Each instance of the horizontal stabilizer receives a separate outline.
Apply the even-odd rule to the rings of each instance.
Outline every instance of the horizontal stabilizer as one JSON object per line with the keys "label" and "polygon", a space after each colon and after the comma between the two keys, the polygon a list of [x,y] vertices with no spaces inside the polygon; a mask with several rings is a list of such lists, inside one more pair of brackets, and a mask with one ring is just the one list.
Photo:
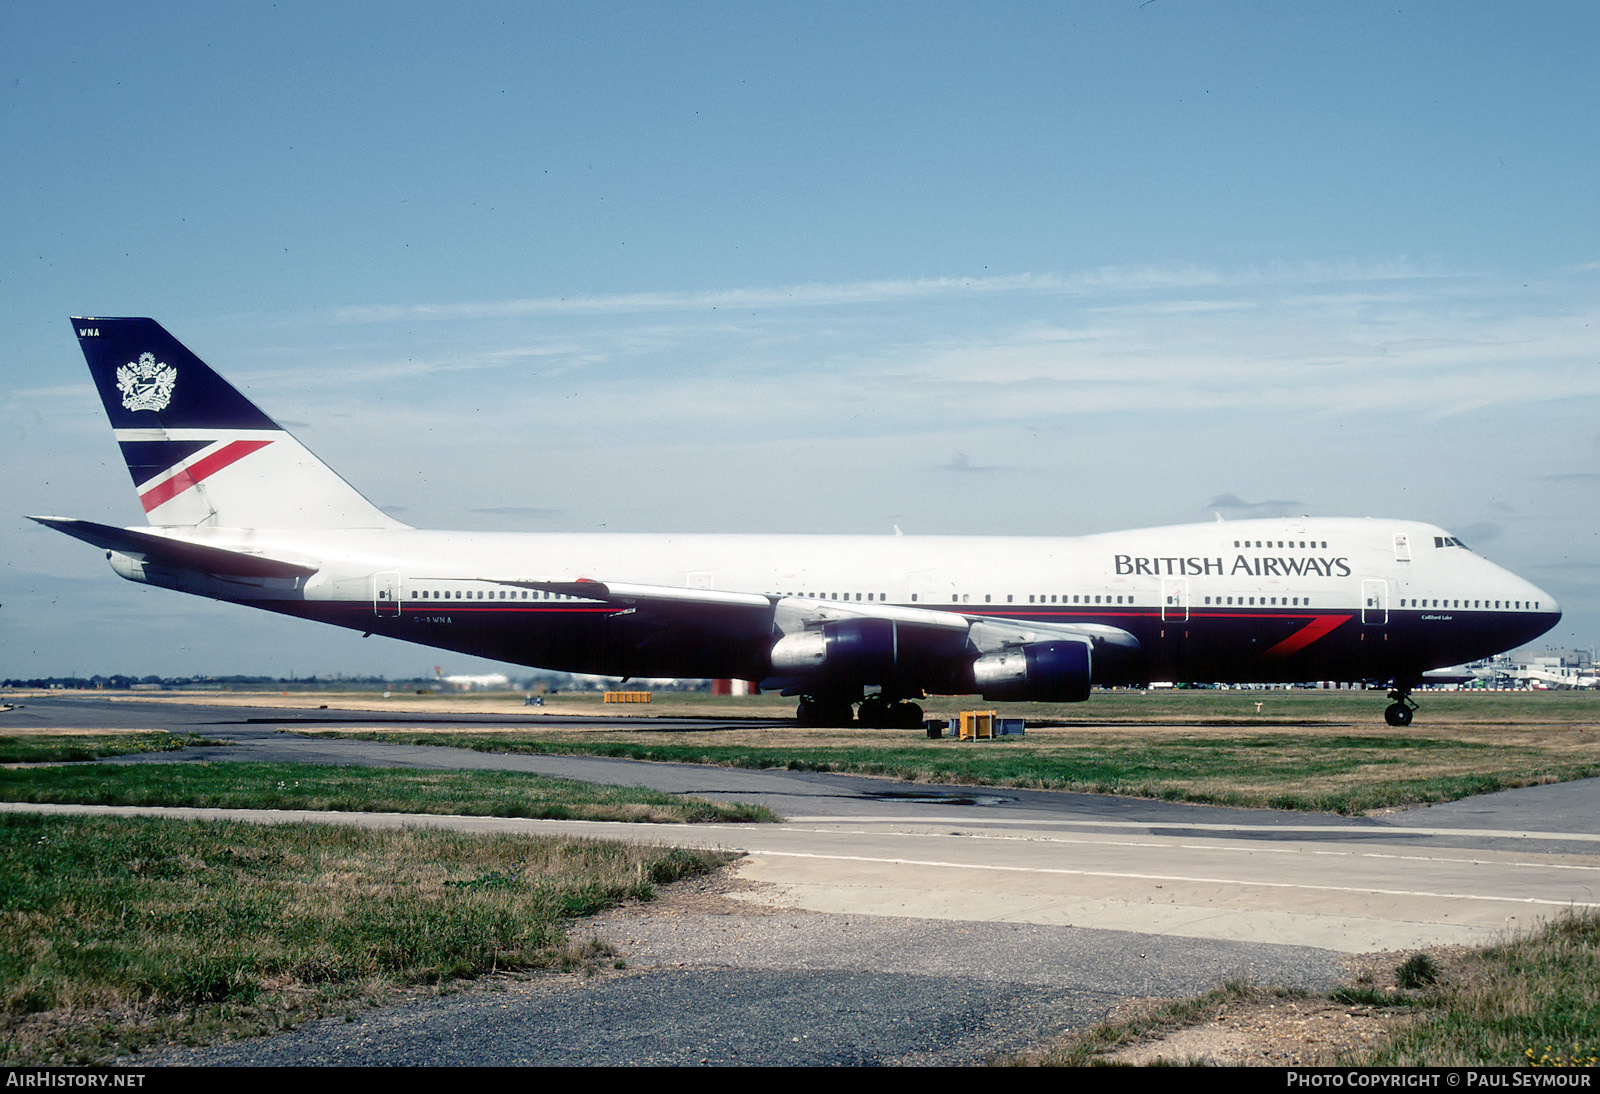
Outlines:
{"label": "horizontal stabilizer", "polygon": [[142,557],[151,562],[175,568],[229,576],[264,578],[284,578],[307,577],[319,571],[316,567],[179,540],[156,534],[67,518],[32,516],[31,520],[107,550]]}

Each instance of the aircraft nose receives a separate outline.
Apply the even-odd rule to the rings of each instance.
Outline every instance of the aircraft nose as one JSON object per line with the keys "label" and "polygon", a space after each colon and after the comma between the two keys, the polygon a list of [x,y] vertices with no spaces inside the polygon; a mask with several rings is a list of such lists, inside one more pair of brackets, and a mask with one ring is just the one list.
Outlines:
{"label": "aircraft nose", "polygon": [[1556,598],[1541,588],[1525,582],[1527,593],[1523,600],[1524,606],[1533,606],[1533,612],[1529,621],[1533,628],[1532,632],[1521,638],[1520,642],[1529,642],[1554,628],[1562,617],[1562,609]]}
{"label": "aircraft nose", "polygon": [[1525,596],[1524,603],[1530,602],[1535,606],[1535,610],[1541,613],[1550,615],[1552,625],[1561,618],[1562,610],[1556,598],[1543,589],[1528,582],[1524,582],[1527,586],[1529,596]]}
{"label": "aircraft nose", "polygon": [[1543,610],[1548,611],[1552,616],[1552,625],[1561,619],[1563,612],[1559,602],[1552,596],[1540,589],[1538,602]]}

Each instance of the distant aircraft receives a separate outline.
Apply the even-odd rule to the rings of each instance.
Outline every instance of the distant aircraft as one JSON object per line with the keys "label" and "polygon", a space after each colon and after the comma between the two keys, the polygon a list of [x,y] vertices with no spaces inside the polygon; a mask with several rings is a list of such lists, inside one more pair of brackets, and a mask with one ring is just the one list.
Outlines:
{"label": "distant aircraft", "polygon": [[436,670],[436,674],[441,681],[459,690],[466,691],[476,688],[489,689],[506,689],[511,687],[509,677],[503,673],[473,674],[460,674],[444,675],[442,670]]}
{"label": "distant aircraft", "polygon": [[31,518],[105,550],[114,571],[128,579],[440,648],[548,669],[612,676],[744,678],[799,698],[797,718],[804,725],[917,726],[924,694],[980,694],[988,701],[1074,702],[1088,699],[1092,685],[1138,685],[1152,680],[1236,682],[1363,681],[1389,684],[1388,724],[1409,725],[1415,705],[1409,695],[1429,670],[1476,660],[1528,642],[1553,626],[1562,614],[1550,594],[1483,559],[1442,529],[1415,522],[1367,519],[1246,520],[1060,538],[786,535],[507,534],[416,530],[385,515],[150,318],[74,318],[73,324],[147,517],[147,526],[122,528],[61,517]]}

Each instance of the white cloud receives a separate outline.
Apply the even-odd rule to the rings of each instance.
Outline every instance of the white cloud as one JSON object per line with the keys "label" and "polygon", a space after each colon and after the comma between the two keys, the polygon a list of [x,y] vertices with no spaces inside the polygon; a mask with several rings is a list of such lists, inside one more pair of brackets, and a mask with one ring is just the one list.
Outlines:
{"label": "white cloud", "polygon": [[347,323],[374,323],[428,320],[480,320],[562,315],[616,315],[650,312],[791,308],[907,301],[959,295],[1029,294],[1081,294],[1099,291],[1131,292],[1233,284],[1297,284],[1358,281],[1406,280],[1447,275],[1414,267],[1403,261],[1370,263],[1344,262],[1285,264],[1225,273],[1198,265],[1113,267],[1067,275],[1025,273],[1021,274],[874,280],[675,292],[645,292],[446,303],[350,305],[334,310],[335,320]]}

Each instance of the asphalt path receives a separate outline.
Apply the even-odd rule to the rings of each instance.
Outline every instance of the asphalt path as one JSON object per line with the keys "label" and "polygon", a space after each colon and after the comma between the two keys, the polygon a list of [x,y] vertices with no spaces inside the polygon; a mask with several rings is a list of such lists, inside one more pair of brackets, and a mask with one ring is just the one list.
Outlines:
{"label": "asphalt path", "polygon": [[[518,770],[765,804],[785,817],[783,825],[658,826],[347,814],[318,815],[327,822],[575,833],[739,849],[737,902],[667,915],[632,909],[592,920],[587,928],[619,944],[629,971],[588,980],[507,981],[492,991],[412,1003],[264,1039],[161,1057],[169,1063],[604,1064],[788,1064],[973,1063],[1096,1021],[1125,999],[1188,995],[1234,978],[1313,988],[1337,980],[1344,954],[1490,940],[1570,908],[1600,905],[1600,779],[1515,791],[1373,818],[1342,818],[1045,792],[937,787],[850,776],[567,757],[519,756],[297,736],[292,729],[381,727],[440,718],[125,702],[69,696],[30,700],[0,717],[4,726],[163,728],[234,741],[234,745],[119,758],[116,762],[243,760]],[[449,717],[449,724],[509,724],[523,718]],[[288,815],[198,811],[270,822]],[[650,723],[663,732],[725,723]]]}

